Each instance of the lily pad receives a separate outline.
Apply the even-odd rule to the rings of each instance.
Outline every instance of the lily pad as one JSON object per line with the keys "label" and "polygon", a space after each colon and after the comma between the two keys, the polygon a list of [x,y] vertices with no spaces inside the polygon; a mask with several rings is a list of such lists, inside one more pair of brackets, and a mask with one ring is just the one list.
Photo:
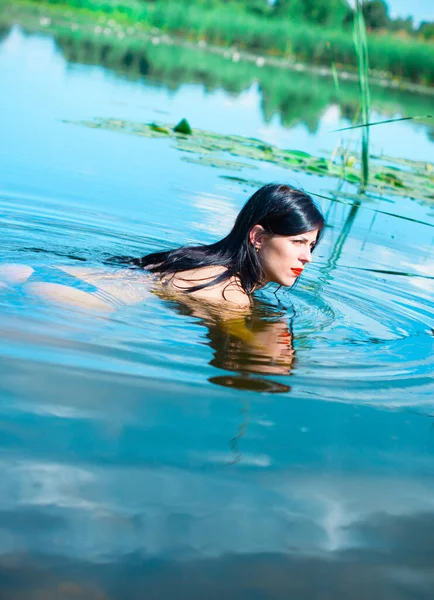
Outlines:
{"label": "lily pad", "polygon": [[284,162],[289,165],[298,166],[303,164],[303,160],[292,157],[284,157]]}
{"label": "lily pad", "polygon": [[344,179],[349,182],[352,183],[360,183],[361,179],[361,177],[354,173],[350,172],[348,174],[348,172],[344,174]]}
{"label": "lily pad", "polygon": [[206,156],[200,156],[195,158],[188,156],[183,156],[182,159],[183,160],[190,163],[217,168],[236,171],[240,171],[245,168],[256,169],[257,167],[243,163],[232,161],[227,160],[219,158]]}
{"label": "lily pad", "polygon": [[312,155],[303,151],[295,150],[284,150],[285,154],[292,157],[305,158],[312,158]]}
{"label": "lily pad", "polygon": [[387,172],[382,172],[375,175],[374,174],[374,178],[387,184],[393,186],[401,188],[405,188],[406,187],[402,180],[397,176],[393,173]]}
{"label": "lily pad", "polygon": [[156,132],[168,135],[171,133],[169,128],[167,127],[160,126],[154,123],[151,123],[149,126],[150,129]]}
{"label": "lily pad", "polygon": [[[360,159],[356,156],[352,167],[343,168],[341,163],[305,152],[297,150],[285,150],[253,138],[246,138],[236,135],[223,135],[203,130],[191,129],[186,121],[191,134],[186,134],[187,129],[180,127],[182,120],[177,126],[155,123],[137,123],[115,119],[98,119],[91,121],[76,123],[82,125],[151,138],[171,138],[176,149],[184,154],[184,160],[205,166],[238,171],[245,168],[257,168],[260,162],[266,162],[291,171],[308,173],[320,177],[326,176],[356,184],[361,183]],[[370,180],[365,192],[391,198],[398,196],[413,198],[421,201],[433,203],[434,167],[431,163],[419,161],[409,161],[384,156],[376,157],[370,156]],[[247,159],[248,163],[234,160],[230,157]],[[179,129],[183,129],[182,135],[178,135]]]}

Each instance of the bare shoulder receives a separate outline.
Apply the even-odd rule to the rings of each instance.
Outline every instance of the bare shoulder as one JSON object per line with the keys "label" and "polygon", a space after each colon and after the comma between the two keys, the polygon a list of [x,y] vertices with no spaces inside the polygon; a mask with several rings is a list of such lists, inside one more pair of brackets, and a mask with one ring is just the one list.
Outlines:
{"label": "bare shoulder", "polygon": [[[188,296],[214,303],[222,304],[230,304],[232,307],[245,309],[251,306],[249,297],[243,289],[239,280],[236,276],[229,279],[192,292]],[[166,277],[163,281],[170,290],[174,292],[183,292],[195,286],[210,282],[226,271],[226,267],[218,266],[211,266],[177,273],[172,276]]]}
{"label": "bare shoulder", "polygon": [[206,283],[214,279],[226,271],[227,271],[226,267],[218,266],[210,266],[185,271],[181,271],[167,277],[167,279],[171,285],[177,285],[182,289],[187,289],[195,286],[201,283]]}
{"label": "bare shoulder", "polygon": [[224,300],[229,303],[240,308],[248,308],[251,306],[251,302],[249,296],[242,288],[238,278],[232,277],[229,281],[224,283],[221,287],[222,287],[221,293]]}

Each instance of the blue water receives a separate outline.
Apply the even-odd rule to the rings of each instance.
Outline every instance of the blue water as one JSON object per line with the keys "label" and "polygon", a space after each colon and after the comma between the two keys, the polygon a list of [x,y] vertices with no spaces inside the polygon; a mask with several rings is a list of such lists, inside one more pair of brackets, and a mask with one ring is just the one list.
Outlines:
{"label": "blue water", "polygon": [[[287,181],[328,198],[343,191],[340,201],[320,199],[329,224],[312,264],[293,291],[266,290],[258,296],[253,329],[268,340],[263,354],[254,356],[250,347],[225,335],[218,323],[150,293],[146,301],[108,316],[43,303],[14,287],[0,291],[0,586],[2,598],[252,598],[432,598],[433,584],[434,462],[434,352],[434,222],[432,205],[393,195],[358,200],[355,187],[259,162],[256,170],[236,174],[262,182]],[[290,129],[264,121],[256,88],[235,97],[221,89],[208,93],[196,83],[170,91],[163,81],[128,81],[101,67],[67,63],[50,36],[26,35],[15,26],[0,46],[1,105],[0,185],[1,263],[98,265],[110,255],[141,253],[175,244],[212,241],[225,234],[253,188],[225,177],[234,172],[189,163],[169,139],[151,139],[81,126],[80,121],[106,117],[146,122],[158,119],[170,123],[186,115],[196,126],[220,133],[236,133],[311,152],[334,149],[338,135],[330,132],[343,120],[329,107],[315,135],[300,125]],[[386,138],[376,131],[371,142],[393,156],[428,160],[433,147],[424,124],[401,123]],[[281,331],[291,331],[294,358],[289,367],[276,361]]]}

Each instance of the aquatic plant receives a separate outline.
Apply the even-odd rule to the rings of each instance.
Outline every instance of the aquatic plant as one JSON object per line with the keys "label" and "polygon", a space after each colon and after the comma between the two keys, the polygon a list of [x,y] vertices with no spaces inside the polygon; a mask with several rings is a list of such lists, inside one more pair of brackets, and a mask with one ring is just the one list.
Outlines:
{"label": "aquatic plant", "polygon": [[187,120],[187,119],[183,118],[173,129],[174,133],[179,133],[187,135],[191,135],[192,131],[190,125]]}
{"label": "aquatic plant", "polygon": [[[339,155],[333,161],[298,150],[282,149],[257,139],[234,135],[221,135],[211,132],[193,128],[191,134],[187,135],[174,132],[175,126],[170,124],[142,123],[131,122],[119,119],[96,119],[91,121],[71,122],[71,123],[97,129],[103,129],[150,138],[166,138],[172,140],[178,150],[184,153],[183,160],[208,167],[215,167],[229,171],[255,170],[260,162],[267,162],[294,171],[341,179],[350,184],[360,185],[362,181],[362,164],[360,155],[355,157],[342,173]],[[385,156],[371,156],[370,178],[365,192],[373,196],[404,196],[424,202],[434,202],[434,165],[426,162],[392,158]],[[230,177],[257,186],[260,182],[239,177]]]}
{"label": "aquatic plant", "polygon": [[362,0],[356,0],[354,20],[354,41],[357,57],[359,78],[362,125],[366,125],[362,129],[361,171],[361,188],[366,189],[369,179],[369,125],[370,107],[369,70],[368,45],[365,22],[363,11],[363,4]]}
{"label": "aquatic plant", "polygon": [[338,71],[337,66],[335,61],[330,42],[328,40],[327,45],[328,49],[329,47],[330,53],[331,70],[336,93],[336,96],[338,100],[340,96],[340,87],[339,82]]}

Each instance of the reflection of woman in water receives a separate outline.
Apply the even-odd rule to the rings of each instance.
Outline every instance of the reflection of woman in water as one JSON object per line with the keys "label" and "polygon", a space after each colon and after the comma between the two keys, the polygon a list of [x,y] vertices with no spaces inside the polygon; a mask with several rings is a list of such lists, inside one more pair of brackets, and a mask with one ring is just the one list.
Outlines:
{"label": "reflection of woman in water", "polygon": [[263,377],[265,375],[290,375],[295,358],[295,352],[293,347],[291,326],[287,322],[287,315],[281,312],[270,315],[268,310],[266,320],[263,314],[261,303],[256,302],[253,310],[243,314],[236,313],[219,315],[216,311],[208,310],[205,305],[187,307],[185,302],[173,302],[172,306],[180,312],[198,318],[200,323],[206,327],[208,343],[213,352],[210,364],[219,369],[236,373],[233,375],[224,374],[210,377],[210,382],[222,386],[255,391],[282,392],[289,392],[289,386]]}
{"label": "reflection of woman in water", "polygon": [[115,310],[123,305],[140,302],[149,288],[149,281],[143,272],[152,272],[156,283],[164,293],[178,298],[199,300],[227,309],[247,310],[251,307],[252,293],[271,282],[291,287],[311,260],[311,253],[318,241],[325,223],[321,213],[307,194],[288,185],[270,184],[258,190],[247,202],[239,214],[230,233],[220,241],[209,245],[185,246],[163,252],[158,252],[136,259],[119,258],[114,261],[132,268],[118,270],[89,268],[72,266],[53,266],[35,269],[26,265],[4,265],[0,272],[4,285],[19,284],[29,293],[45,300],[96,309]]}

